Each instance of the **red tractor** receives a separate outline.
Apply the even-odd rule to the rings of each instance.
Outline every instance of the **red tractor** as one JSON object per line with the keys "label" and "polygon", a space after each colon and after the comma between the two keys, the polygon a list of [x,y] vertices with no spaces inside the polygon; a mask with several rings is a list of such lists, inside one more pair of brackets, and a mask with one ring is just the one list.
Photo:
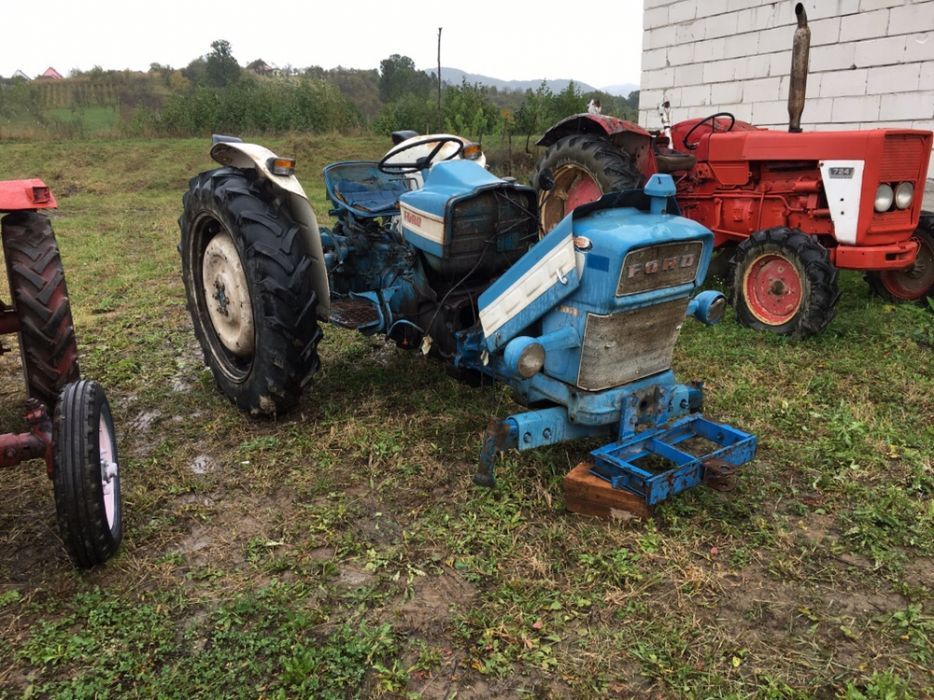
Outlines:
{"label": "red tractor", "polygon": [[677,200],[684,214],[713,230],[716,245],[733,252],[727,280],[732,283],[732,297],[739,321],[751,327],[801,337],[819,333],[833,318],[838,297],[836,268],[863,270],[873,291],[893,301],[923,301],[934,291],[934,214],[920,209],[934,133],[907,129],[800,133],[800,117],[804,106],[809,32],[803,7],[799,4],[789,99],[790,133],[758,128],[723,112],[674,124],[668,133],[654,134],[630,122],[598,114],[579,114],[565,119],[547,131],[538,144],[548,147],[532,182],[538,187],[542,231],[549,231],[568,212],[611,191],[637,187],[654,172],[670,172],[677,182]]}
{"label": "red tractor", "polygon": [[[0,467],[12,467],[31,459],[44,458],[53,489],[60,533],[65,546],[77,565],[86,568],[105,561],[116,551],[122,536],[122,507],[116,443],[113,421],[106,395],[98,383],[80,378],[76,339],[60,255],[49,219],[38,211],[57,207],[50,189],[39,179],[0,181],[0,230],[12,305],[0,301],[0,334],[17,334],[27,393],[25,417],[29,432],[0,434]],[[11,351],[0,342],[0,354]]]}

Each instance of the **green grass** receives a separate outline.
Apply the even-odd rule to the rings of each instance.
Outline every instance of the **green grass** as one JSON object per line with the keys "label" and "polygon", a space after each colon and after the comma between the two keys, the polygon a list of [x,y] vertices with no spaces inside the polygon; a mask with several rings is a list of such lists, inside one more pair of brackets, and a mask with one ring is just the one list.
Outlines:
{"label": "green grass", "polygon": [[[717,328],[686,322],[674,362],[680,380],[704,379],[707,415],[758,434],[761,449],[731,494],[695,489],[662,506],[654,522],[605,523],[564,513],[561,479],[587,452],[579,443],[504,457],[497,491],[480,490],[470,483],[486,419],[515,410],[505,390],[458,385],[436,363],[330,326],[321,347],[322,367],[297,411],[275,422],[250,420],[217,393],[192,335],[179,271],[177,219],[188,178],[210,165],[207,139],[190,140],[74,141],[0,145],[3,178],[43,176],[60,200],[54,217],[74,308],[83,374],[103,382],[110,394],[119,433],[126,515],[124,545],[111,563],[87,573],[73,570],[57,538],[50,486],[38,461],[5,473],[0,490],[0,697],[97,697],[596,696],[921,698],[934,693],[931,675],[934,411],[931,312],[872,300],[858,274],[842,274],[839,315],[823,336],[800,342],[752,333],[729,317]],[[298,173],[321,219],[327,218],[320,170],[329,160],[378,156],[385,139],[300,136],[266,140],[276,151],[298,157]],[[4,356],[4,429],[19,429],[20,381],[15,354]]]}

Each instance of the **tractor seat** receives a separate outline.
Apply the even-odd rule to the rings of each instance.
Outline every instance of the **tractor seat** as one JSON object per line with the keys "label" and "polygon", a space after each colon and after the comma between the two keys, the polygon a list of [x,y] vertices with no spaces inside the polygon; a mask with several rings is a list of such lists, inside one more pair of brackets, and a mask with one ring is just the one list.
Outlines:
{"label": "tractor seat", "polygon": [[329,197],[335,205],[342,205],[349,209],[357,216],[363,218],[373,218],[398,215],[398,197],[410,189],[408,182],[403,178],[381,172],[376,161],[349,161],[330,164],[324,168],[325,185]]}
{"label": "tractor seat", "polygon": [[655,154],[657,165],[657,171],[661,173],[671,173],[689,170],[694,167],[696,160],[695,155],[680,152],[666,147],[659,147]]}

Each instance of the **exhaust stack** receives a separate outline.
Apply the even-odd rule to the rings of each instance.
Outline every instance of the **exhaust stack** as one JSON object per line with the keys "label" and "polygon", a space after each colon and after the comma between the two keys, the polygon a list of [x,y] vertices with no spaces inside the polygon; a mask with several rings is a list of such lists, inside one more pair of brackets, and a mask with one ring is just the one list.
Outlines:
{"label": "exhaust stack", "polygon": [[809,58],[810,36],[806,13],[803,3],[798,3],[795,7],[795,12],[797,19],[797,28],[794,34],[792,56],[788,102],[789,124],[789,133],[801,133],[800,123],[805,101]]}

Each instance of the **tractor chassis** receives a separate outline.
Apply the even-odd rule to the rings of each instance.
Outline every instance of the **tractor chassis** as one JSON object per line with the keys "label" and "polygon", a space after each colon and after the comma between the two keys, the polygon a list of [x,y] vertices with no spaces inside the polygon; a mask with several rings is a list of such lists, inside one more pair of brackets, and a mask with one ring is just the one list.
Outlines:
{"label": "tractor chassis", "polygon": [[25,403],[25,418],[31,432],[21,433],[8,433],[0,434],[0,467],[14,467],[25,461],[40,458],[45,460],[48,477],[53,479],[54,473],[52,423],[45,406],[38,399],[28,398]]}

